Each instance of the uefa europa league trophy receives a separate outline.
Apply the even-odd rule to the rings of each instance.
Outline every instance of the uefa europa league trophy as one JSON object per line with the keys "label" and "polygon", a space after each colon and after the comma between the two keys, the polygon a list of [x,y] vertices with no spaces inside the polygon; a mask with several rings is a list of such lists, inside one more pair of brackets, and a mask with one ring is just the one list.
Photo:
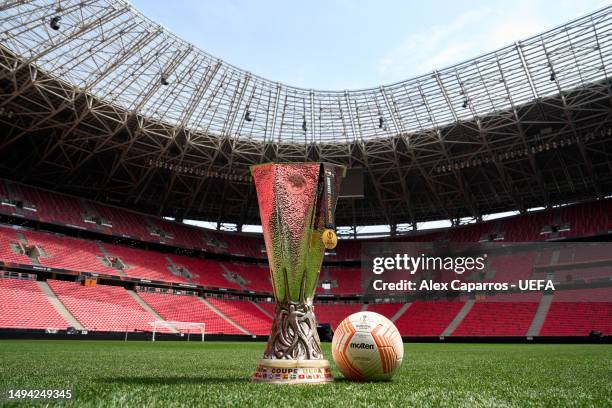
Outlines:
{"label": "uefa europa league trophy", "polygon": [[261,220],[276,303],[276,309],[272,329],[263,358],[259,360],[253,381],[279,384],[324,383],[333,381],[329,363],[322,354],[313,307],[313,301],[325,248],[335,248],[337,241],[334,226],[334,213],[341,180],[345,173],[345,167],[323,163],[291,163],[279,164],[272,163],[253,166],[251,170],[256,186]]}

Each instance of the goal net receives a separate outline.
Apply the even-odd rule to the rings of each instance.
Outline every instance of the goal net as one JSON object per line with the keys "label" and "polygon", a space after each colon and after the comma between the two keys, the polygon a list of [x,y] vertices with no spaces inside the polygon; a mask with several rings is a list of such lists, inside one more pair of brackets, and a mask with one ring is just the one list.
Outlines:
{"label": "goal net", "polygon": [[205,322],[191,322],[169,321],[162,321],[158,320],[148,323],[153,326],[152,341],[155,341],[157,333],[168,333],[177,334],[182,337],[187,336],[187,341],[190,341],[191,336],[194,335],[204,342],[205,338]]}

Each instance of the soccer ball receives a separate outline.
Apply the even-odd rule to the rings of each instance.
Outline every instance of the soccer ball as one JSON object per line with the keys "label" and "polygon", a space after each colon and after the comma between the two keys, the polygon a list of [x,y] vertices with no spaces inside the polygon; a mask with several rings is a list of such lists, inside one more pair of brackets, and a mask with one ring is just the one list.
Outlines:
{"label": "soccer ball", "polygon": [[389,380],[401,365],[404,350],[400,333],[392,322],[380,314],[366,311],[352,314],[343,320],[338,326],[334,334],[332,344],[332,353],[334,361],[339,369],[346,378],[354,380]]}

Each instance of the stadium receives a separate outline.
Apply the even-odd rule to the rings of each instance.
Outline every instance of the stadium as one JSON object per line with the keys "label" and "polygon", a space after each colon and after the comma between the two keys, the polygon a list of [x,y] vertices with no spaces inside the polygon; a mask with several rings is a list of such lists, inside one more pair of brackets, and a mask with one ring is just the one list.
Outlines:
{"label": "stadium", "polygon": [[[612,73],[612,5],[542,33],[469,60],[403,81],[367,89],[340,91],[305,89],[269,80],[225,62],[172,33],[122,0],[8,1],[0,3],[0,387],[0,405],[22,403],[5,399],[7,390],[71,389],[75,406],[222,406],[299,404],[314,407],[349,400],[358,406],[612,406],[610,375],[612,319]],[[273,387],[249,382],[275,320],[275,296],[263,234],[251,228],[262,224],[251,166],[267,163],[325,162],[347,167],[335,212],[338,247],[325,253],[313,302],[323,351],[331,360],[330,340],[345,317],[360,311],[376,312],[390,319],[401,333],[405,349],[403,366],[390,383],[348,381],[332,366],[335,382],[326,386]],[[476,290],[373,293],[362,263],[365,256],[425,245],[438,249],[484,245],[488,250],[485,272],[462,272],[458,279]],[[495,283],[549,281],[555,288],[499,290]],[[413,275],[414,282],[430,279],[452,282],[443,272],[431,276]],[[446,220],[449,226],[426,229],[424,223]]]}

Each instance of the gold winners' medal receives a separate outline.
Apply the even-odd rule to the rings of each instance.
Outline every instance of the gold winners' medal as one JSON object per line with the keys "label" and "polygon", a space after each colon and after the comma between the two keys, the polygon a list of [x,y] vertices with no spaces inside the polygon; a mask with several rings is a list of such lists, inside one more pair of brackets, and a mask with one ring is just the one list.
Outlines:
{"label": "gold winners' medal", "polygon": [[337,236],[334,230],[332,229],[325,229],[322,234],[321,238],[324,245],[326,249],[334,249],[337,245]]}

